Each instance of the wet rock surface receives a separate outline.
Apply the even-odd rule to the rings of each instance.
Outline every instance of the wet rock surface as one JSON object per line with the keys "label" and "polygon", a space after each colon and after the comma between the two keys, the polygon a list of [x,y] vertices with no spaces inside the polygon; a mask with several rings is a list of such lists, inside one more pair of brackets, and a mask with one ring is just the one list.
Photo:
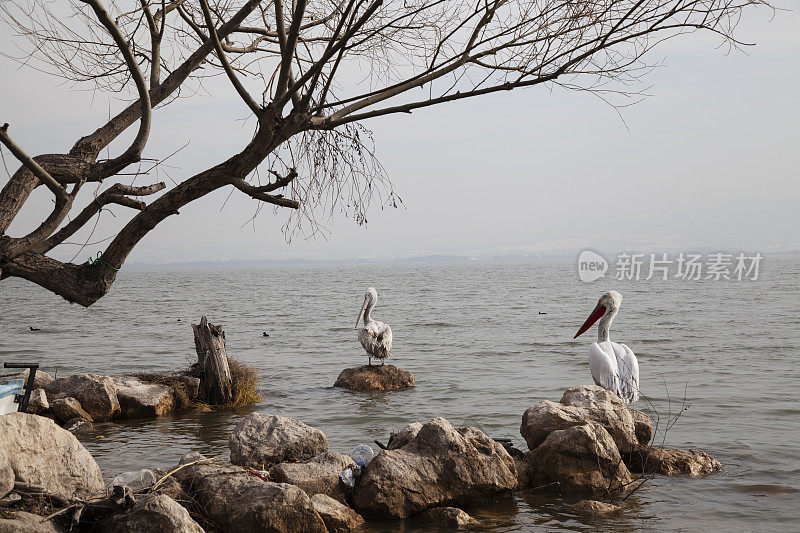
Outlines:
{"label": "wet rock surface", "polygon": [[366,517],[389,518],[403,518],[442,505],[469,505],[508,496],[518,483],[513,460],[503,447],[476,428],[455,428],[444,418],[436,418],[421,426],[403,447],[380,452],[366,467],[357,481],[352,493],[353,507]]}
{"label": "wet rock surface", "polygon": [[332,452],[326,452],[309,460],[298,463],[282,463],[274,467],[270,472],[270,479],[276,482],[292,484],[302,489],[311,497],[317,494],[324,494],[342,503],[346,503],[346,494],[339,476],[343,469],[357,465],[349,456]]}
{"label": "wet rock surface", "polygon": [[605,494],[617,491],[634,479],[626,467],[612,438],[602,425],[592,422],[586,424],[552,432],[535,450],[526,454],[525,459],[532,467],[533,473],[531,483],[538,487],[547,487],[550,491],[562,494]]}
{"label": "wet rock surface", "polygon": [[14,413],[0,416],[0,445],[17,481],[42,487],[46,492],[65,499],[76,498],[84,498],[104,492],[105,488],[99,467],[92,456],[71,433],[58,426],[50,419],[31,414]]}
{"label": "wet rock surface", "polygon": [[79,401],[81,406],[94,420],[99,422],[111,420],[120,414],[121,410],[117,396],[116,389],[113,378],[91,374],[76,374],[67,377],[56,379],[45,387],[48,399],[52,402],[60,398],[72,397]]}
{"label": "wet rock surface", "polygon": [[588,516],[599,516],[599,517],[619,514],[623,511],[622,507],[612,504],[595,500],[583,500],[572,505],[572,509],[576,511],[577,513]]}
{"label": "wet rock surface", "polygon": [[310,459],[328,450],[328,440],[323,432],[292,418],[262,413],[253,413],[240,421],[229,437],[229,446],[231,453],[231,460],[233,464],[261,469],[284,462],[297,462]]}
{"label": "wet rock surface", "polygon": [[356,529],[364,523],[364,519],[351,508],[336,500],[324,494],[316,494],[311,497],[312,504],[316,512],[322,519],[329,533],[342,533],[351,531]]}
{"label": "wet rock surface", "polygon": [[721,463],[702,450],[691,449],[687,450],[656,447],[642,447],[631,453],[624,455],[624,459],[630,470],[637,473],[656,473],[669,476],[678,475],[685,475],[691,477],[703,477],[722,470],[723,467]]}
{"label": "wet rock surface", "polygon": [[425,511],[419,518],[433,526],[439,528],[460,528],[477,525],[478,521],[473,518],[463,510],[453,507],[438,507]]}
{"label": "wet rock surface", "polygon": [[415,387],[415,379],[412,373],[392,365],[364,365],[359,367],[349,368],[342,371],[333,386],[355,391],[368,392],[399,390]]}

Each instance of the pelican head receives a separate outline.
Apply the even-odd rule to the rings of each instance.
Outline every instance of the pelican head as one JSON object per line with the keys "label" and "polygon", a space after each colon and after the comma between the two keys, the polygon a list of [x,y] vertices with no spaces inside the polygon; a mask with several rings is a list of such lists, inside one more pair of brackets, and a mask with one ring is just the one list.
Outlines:
{"label": "pelican head", "polygon": [[375,305],[377,303],[378,297],[376,289],[372,287],[369,287],[364,296],[364,301],[362,306],[356,323],[353,329],[357,329],[360,322],[363,316],[366,322],[369,316],[369,312]]}
{"label": "pelican head", "polygon": [[580,328],[573,338],[576,338],[586,331],[599,319],[605,315],[612,316],[619,310],[622,300],[622,295],[615,291],[607,291],[602,295],[593,311]]}

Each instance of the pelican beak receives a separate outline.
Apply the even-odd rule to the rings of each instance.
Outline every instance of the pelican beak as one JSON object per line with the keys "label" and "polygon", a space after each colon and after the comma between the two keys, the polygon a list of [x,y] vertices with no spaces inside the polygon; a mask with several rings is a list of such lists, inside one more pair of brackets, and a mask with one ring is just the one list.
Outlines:
{"label": "pelican beak", "polygon": [[366,307],[368,303],[368,298],[365,298],[356,323],[354,327],[354,329],[358,329],[358,325],[362,318],[364,314]]}
{"label": "pelican beak", "polygon": [[573,338],[576,338],[582,334],[592,326],[597,320],[603,316],[607,309],[598,301],[597,305]]}

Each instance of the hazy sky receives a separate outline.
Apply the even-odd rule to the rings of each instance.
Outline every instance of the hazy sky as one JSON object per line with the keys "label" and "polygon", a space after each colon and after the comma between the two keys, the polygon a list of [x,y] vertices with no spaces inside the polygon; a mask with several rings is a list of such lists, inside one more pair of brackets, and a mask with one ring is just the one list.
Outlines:
{"label": "hazy sky", "polygon": [[[229,191],[224,189],[182,209],[152,232],[133,253],[130,261],[157,262],[224,259],[393,257],[413,254],[474,252],[485,255],[512,250],[577,250],[588,245],[603,249],[652,251],[693,247],[754,251],[800,250],[800,60],[800,13],[779,11],[771,22],[769,10],[751,10],[742,22],[737,36],[758,45],[728,55],[713,36],[692,35],[667,42],[650,57],[665,63],[644,81],[651,97],[622,111],[623,122],[615,110],[589,94],[535,88],[459,102],[364,123],[374,131],[378,153],[405,205],[400,209],[382,209],[374,203],[365,228],[339,216],[328,222],[327,238],[285,240],[280,230],[288,212],[264,209],[253,225],[247,223],[257,204],[236,190],[221,210]],[[55,78],[25,69],[0,56],[0,122],[10,122],[12,135],[30,154],[65,152],[78,137],[91,131],[122,104],[62,84]],[[213,94],[182,100],[155,112],[146,157],[165,156],[190,141],[168,172],[177,181],[223,160],[242,147],[252,133],[252,123],[242,126],[245,110],[230,85],[212,85]],[[37,223],[49,200],[43,189],[11,229],[17,234]],[[92,241],[108,237],[116,219],[105,213]],[[104,247],[100,244],[86,247],[77,260],[81,261]],[[11,37],[5,27],[0,37],[2,50],[10,50]],[[69,259],[78,248],[67,246],[57,256]],[[118,223],[131,215],[123,207],[115,210]],[[796,2],[781,0],[776,5],[791,8]],[[18,165],[4,152],[12,173]],[[0,183],[5,184],[8,176],[0,169]],[[82,242],[88,235],[84,232],[72,240]]]}

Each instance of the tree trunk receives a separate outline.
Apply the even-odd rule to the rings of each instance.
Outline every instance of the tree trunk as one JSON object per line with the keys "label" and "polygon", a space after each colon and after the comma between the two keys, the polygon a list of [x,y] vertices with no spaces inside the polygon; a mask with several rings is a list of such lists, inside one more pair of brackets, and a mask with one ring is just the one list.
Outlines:
{"label": "tree trunk", "polygon": [[201,386],[209,403],[213,405],[228,405],[233,401],[231,373],[228,366],[224,332],[221,326],[208,323],[206,316],[202,316],[199,325],[192,324],[200,372]]}

